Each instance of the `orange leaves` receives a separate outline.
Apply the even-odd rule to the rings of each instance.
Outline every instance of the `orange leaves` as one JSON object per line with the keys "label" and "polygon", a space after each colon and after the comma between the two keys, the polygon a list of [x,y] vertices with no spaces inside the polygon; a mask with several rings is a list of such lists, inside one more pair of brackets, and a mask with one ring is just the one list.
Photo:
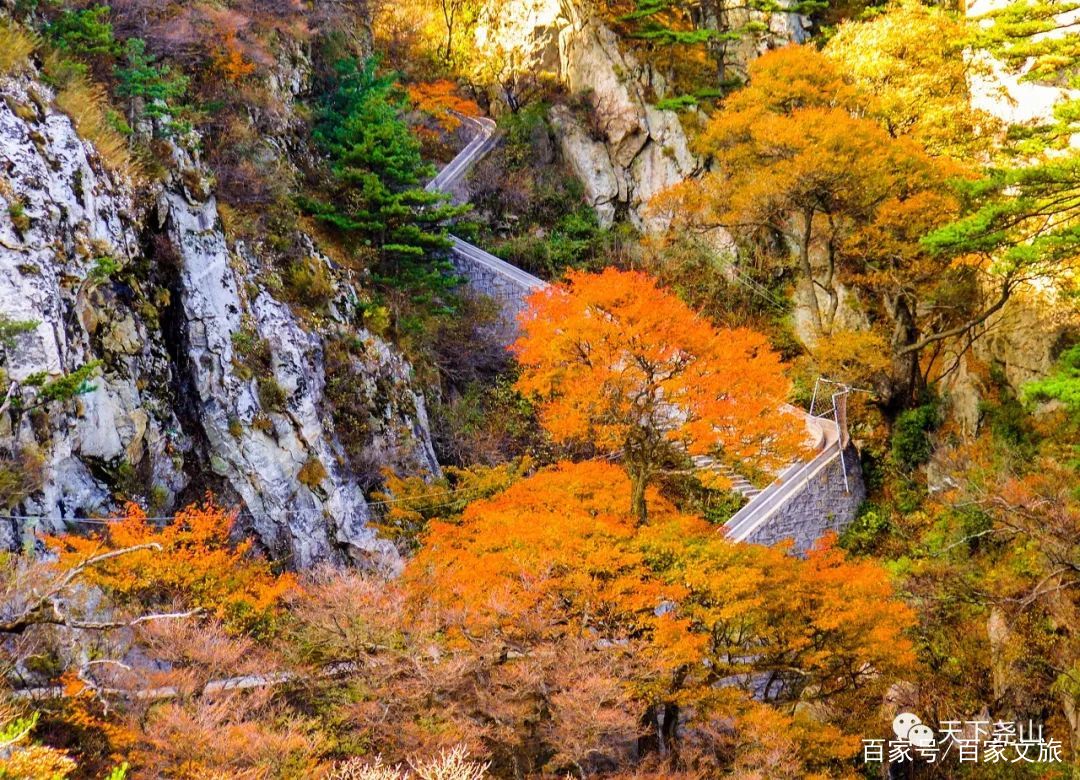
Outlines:
{"label": "orange leaves", "polygon": [[[712,525],[683,514],[654,494],[651,523],[642,527],[623,508],[632,486],[624,471],[610,463],[563,464],[520,481],[500,495],[471,505],[458,523],[435,523],[404,577],[405,598],[417,614],[433,610],[443,617],[463,653],[493,639],[513,654],[520,685],[529,686],[530,668],[553,651],[582,661],[581,679],[569,678],[575,694],[553,697],[569,722],[588,715],[584,703],[571,700],[585,690],[603,691],[611,700],[643,710],[656,702],[676,703],[697,730],[735,719],[742,737],[752,742],[777,728],[793,737],[790,752],[811,769],[834,766],[852,756],[862,715],[875,709],[888,685],[911,673],[915,657],[903,631],[915,620],[910,610],[897,601],[885,572],[874,563],[849,560],[828,545],[803,560],[789,556],[781,549],[729,543]],[[768,678],[770,700],[785,705],[820,697],[828,711],[812,718],[757,711],[751,699]],[[585,678],[614,663],[611,674]],[[622,676],[622,696],[610,676]],[[562,734],[559,745],[575,740]]]}
{"label": "orange leaves", "polygon": [[500,495],[468,506],[460,524],[434,522],[422,549],[408,569],[407,580],[425,594],[432,594],[471,631],[500,630],[512,635],[542,635],[558,624],[571,633],[587,629],[620,636],[643,621],[648,623],[663,594],[657,582],[650,582],[640,554],[628,545],[634,534],[634,521],[622,510],[630,487],[624,471],[610,464],[594,463],[563,464],[517,483]]}
{"label": "orange leaves", "polygon": [[461,97],[457,92],[457,86],[454,82],[444,79],[408,85],[407,90],[409,97],[417,109],[436,118],[443,129],[449,132],[458,128],[462,122],[455,114],[463,114],[469,116],[478,116],[483,112],[473,100]]}
{"label": "orange leaves", "polygon": [[222,619],[234,630],[264,631],[282,597],[295,587],[293,575],[275,575],[267,562],[252,555],[250,539],[232,545],[228,537],[237,516],[208,501],[201,505],[193,505],[179,512],[172,522],[159,528],[152,525],[139,507],[130,503],[122,520],[109,525],[102,536],[87,538],[72,536],[50,538],[47,543],[59,556],[59,567],[71,567],[96,553],[154,543],[162,548],[138,550],[103,563],[87,572],[87,579],[124,599],[147,606],[180,604],[186,608],[199,607]]}
{"label": "orange leaves", "polygon": [[798,439],[785,434],[791,427],[778,410],[785,398],[788,386],[779,357],[771,350],[765,337],[747,329],[718,330],[645,274],[608,269],[598,275],[571,271],[566,282],[534,293],[522,322],[523,334],[513,348],[523,369],[517,389],[541,397],[541,421],[557,441],[586,440],[608,453],[622,451],[631,459],[637,451],[664,442],[677,442],[691,452],[704,452],[719,447],[732,458],[754,457],[761,465],[778,464],[796,448]]}
{"label": "orange leaves", "polygon": [[229,31],[223,39],[220,52],[214,59],[214,67],[228,80],[234,83],[238,83],[255,72],[257,66],[245,56],[242,44],[238,40],[234,31]]}

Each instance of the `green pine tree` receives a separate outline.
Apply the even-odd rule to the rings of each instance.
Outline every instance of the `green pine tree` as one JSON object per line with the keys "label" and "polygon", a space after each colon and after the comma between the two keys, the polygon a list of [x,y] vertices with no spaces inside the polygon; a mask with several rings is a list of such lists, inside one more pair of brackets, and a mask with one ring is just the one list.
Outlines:
{"label": "green pine tree", "polygon": [[169,65],[156,65],[151,55],[147,54],[145,41],[139,38],[129,38],[123,47],[127,67],[117,67],[115,71],[117,81],[116,94],[122,98],[135,98],[141,101],[140,116],[152,119],[164,119],[160,129],[166,134],[182,134],[190,130],[190,123],[182,118],[190,109],[181,102],[187,92],[188,80],[186,76],[173,72]]}
{"label": "green pine tree", "polygon": [[[955,257],[976,256],[987,258],[988,267],[998,286],[997,302],[1003,303],[1017,286],[1035,278],[1054,279],[1067,285],[1080,253],[1080,156],[1068,141],[1079,129],[1080,101],[1065,99],[1055,106],[1054,115],[1044,124],[1011,127],[1001,163],[987,171],[982,179],[957,185],[967,205],[965,217],[929,235],[924,242],[936,251]],[[1022,80],[1063,87],[1080,88],[1080,35],[1071,24],[1062,23],[1080,4],[1067,0],[1017,1],[984,17],[976,44],[1010,67],[1023,70]]]}
{"label": "green pine tree", "polygon": [[704,50],[714,67],[716,84],[695,90],[694,95],[681,95],[663,100],[660,107],[678,109],[693,105],[697,100],[717,97],[741,83],[737,75],[733,76],[731,68],[735,61],[734,44],[744,40],[757,40],[769,32],[768,20],[775,14],[798,13],[810,14],[827,6],[825,0],[797,0],[789,5],[782,5],[776,0],[635,0],[633,11],[620,17],[620,21],[629,25],[631,36],[657,46],[669,48],[678,55],[693,56],[694,52]]}
{"label": "green pine tree", "polygon": [[422,182],[435,173],[421,158],[420,145],[400,116],[405,109],[404,97],[396,85],[397,73],[379,74],[374,58],[360,64],[353,58],[338,62],[314,132],[315,140],[328,155],[334,179],[328,201],[305,200],[303,204],[316,217],[342,233],[357,248],[368,246],[378,250],[379,260],[374,270],[377,281],[428,298],[457,284],[446,259],[449,246],[446,224],[467,209],[449,205],[445,195],[425,191]]}

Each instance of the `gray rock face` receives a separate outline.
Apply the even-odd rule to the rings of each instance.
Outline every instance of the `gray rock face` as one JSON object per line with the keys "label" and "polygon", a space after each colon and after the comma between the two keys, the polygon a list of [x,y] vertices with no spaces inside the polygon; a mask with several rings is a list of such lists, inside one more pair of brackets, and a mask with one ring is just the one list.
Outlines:
{"label": "gray rock face", "polygon": [[666,225],[646,208],[654,195],[692,175],[699,167],[675,112],[657,110],[644,98],[647,83],[657,89],[659,77],[638,64],[632,56],[620,49],[617,36],[592,13],[585,12],[574,3],[563,4],[565,25],[557,33],[561,79],[572,93],[586,93],[601,138],[594,138],[565,110],[551,117],[558,134],[562,151],[585,186],[586,194],[598,212],[602,224],[611,224],[619,204],[624,204],[634,225],[648,232],[663,229]]}
{"label": "gray rock face", "polygon": [[154,394],[161,389],[158,378],[168,375],[167,355],[159,335],[148,328],[138,309],[144,291],[114,284],[101,271],[111,264],[121,269],[134,262],[139,249],[132,219],[134,197],[129,185],[104,172],[92,151],[81,141],[67,117],[50,108],[53,95],[44,85],[26,78],[6,78],[0,90],[7,98],[0,103],[0,212],[0,314],[13,321],[31,321],[37,325],[5,351],[7,381],[20,385],[21,404],[27,408],[39,403],[39,390],[21,384],[39,372],[55,379],[95,359],[104,363],[92,390],[61,408],[56,403],[32,412],[0,414],[0,453],[32,452],[42,457],[43,482],[21,508],[28,514],[44,516],[35,526],[48,533],[65,530],[65,519],[106,510],[114,503],[103,473],[139,466],[157,492],[168,498],[185,486],[178,424],[166,399]]}
{"label": "gray rock face", "polygon": [[[52,95],[32,78],[4,79],[0,107],[0,210],[0,313],[12,321],[33,320],[38,324],[1,353],[0,368],[18,386],[24,406],[35,402],[35,390],[24,381],[39,371],[58,377],[96,359],[103,362],[93,390],[65,403],[50,403],[37,413],[0,413],[0,453],[40,452],[44,481],[17,509],[17,514],[43,515],[36,528],[52,532],[65,530],[64,518],[115,511],[118,497],[136,486],[159,513],[170,511],[189,482],[218,486],[227,501],[239,499],[245,521],[268,549],[301,568],[322,561],[352,561],[393,568],[398,560],[391,544],[375,537],[361,479],[334,429],[323,366],[327,338],[348,338],[356,401],[352,411],[366,420],[363,459],[368,469],[386,466],[410,473],[438,473],[423,400],[411,384],[411,367],[392,347],[366,331],[354,329],[333,309],[317,333],[260,284],[261,259],[249,248],[226,240],[213,196],[193,191],[183,183],[204,178],[201,166],[178,149],[174,154],[177,171],[147,199],[157,207],[140,214],[132,186],[105,173],[92,148],[78,137],[69,119],[51,108]],[[252,372],[237,345],[245,340],[265,345],[269,369]],[[157,267],[139,243],[148,235],[169,246],[174,268]],[[0,529],[0,543],[11,547],[26,529]],[[304,81],[302,70],[281,78],[289,90]],[[114,278],[101,277],[102,258],[110,258]],[[308,243],[313,262],[330,263]]]}
{"label": "gray rock face", "polygon": [[[657,110],[648,96],[666,97],[667,88],[662,77],[623,49],[616,34],[604,24],[591,4],[578,0],[523,0],[510,4],[497,4],[497,12],[477,27],[476,47],[516,64],[519,71],[551,74],[571,93],[584,98],[592,115],[587,121],[564,107],[557,107],[550,117],[559,139],[562,154],[585,186],[586,197],[597,211],[602,225],[610,225],[618,211],[624,210],[635,226],[649,233],[666,229],[664,217],[649,212],[648,204],[654,195],[700,171],[700,161],[691,153],[684,130],[675,112]],[[809,20],[797,14],[770,14],[770,33],[764,41],[746,43],[733,52],[737,58],[748,62],[766,46],[804,38]]]}
{"label": "gray rock face", "polygon": [[990,367],[996,369],[1011,389],[1019,394],[1026,383],[1046,376],[1052,372],[1061,351],[1080,337],[1080,314],[1068,300],[1060,297],[1052,290],[1022,290],[982,328],[982,334],[960,360],[956,371],[948,377],[945,386],[949,411],[967,433],[976,434],[982,421],[981,401],[991,394],[987,379]]}

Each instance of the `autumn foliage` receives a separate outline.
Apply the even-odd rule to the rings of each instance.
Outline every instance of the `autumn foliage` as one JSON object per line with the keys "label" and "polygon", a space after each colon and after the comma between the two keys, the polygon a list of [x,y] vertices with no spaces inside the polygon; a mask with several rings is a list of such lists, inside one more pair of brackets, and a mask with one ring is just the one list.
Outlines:
{"label": "autumn foliage", "polygon": [[967,271],[928,251],[920,239],[958,214],[959,204],[949,187],[952,179],[966,174],[962,165],[930,154],[912,138],[895,136],[873,115],[874,97],[861,91],[833,61],[809,46],[789,46],[761,56],[750,67],[750,84],[727,99],[696,140],[697,151],[713,160],[711,171],[699,180],[683,182],[658,195],[652,206],[673,220],[673,231],[723,229],[773,267],[794,271],[798,299],[809,316],[812,342],[833,333],[845,285],[857,287],[887,343],[891,366],[877,373],[875,382],[886,404],[909,404],[923,387],[928,368],[919,364],[922,350],[940,340],[950,326],[972,315],[970,297],[957,293],[970,288]]}
{"label": "autumn foliage", "polygon": [[[574,757],[574,731],[559,724],[590,723],[598,730],[586,743],[604,745],[608,762],[627,761],[616,745],[635,737],[677,753],[701,769],[718,767],[741,749],[721,725],[735,718],[737,736],[750,746],[761,728],[783,729],[792,742],[791,755],[809,770],[844,761],[857,751],[857,715],[879,699],[888,680],[910,669],[915,659],[902,632],[913,616],[896,601],[883,572],[873,563],[847,562],[842,553],[825,546],[802,561],[775,549],[729,543],[706,522],[683,513],[650,490],[651,521],[643,527],[624,509],[632,487],[624,471],[609,463],[562,464],[515,484],[501,495],[471,505],[458,523],[433,523],[421,550],[405,574],[416,608],[437,609],[453,647],[468,649],[490,641],[512,653],[498,673],[507,676],[533,669],[535,689],[521,681],[487,712],[509,716],[524,704],[552,719],[538,730],[554,751]],[[818,702],[834,714],[823,721],[787,710],[799,702]],[[775,709],[767,722],[752,694],[764,680]],[[563,666],[541,663],[554,642]],[[628,720],[617,716],[626,708],[636,714]]]}
{"label": "autumn foliage", "polygon": [[141,508],[131,503],[121,519],[106,526],[102,534],[88,537],[70,536],[49,538],[48,544],[59,556],[58,566],[70,567],[97,553],[154,544],[160,548],[140,549],[95,567],[87,575],[88,580],[122,599],[146,605],[161,605],[203,609],[237,630],[259,630],[268,628],[280,600],[296,586],[294,575],[273,573],[269,563],[253,554],[251,539],[234,542],[229,538],[236,518],[236,511],[227,511],[209,500],[200,505],[192,505],[180,511],[169,523],[159,526],[151,522]]}
{"label": "autumn foliage", "polygon": [[750,459],[762,467],[783,465],[798,449],[802,428],[781,410],[789,386],[780,359],[763,335],[744,328],[719,330],[644,273],[608,269],[599,274],[570,271],[565,282],[533,293],[522,321],[522,334],[513,349],[523,369],[516,388],[540,398],[540,421],[557,442],[585,442],[607,455],[622,454],[635,486],[632,503],[641,520],[645,519],[644,489],[665,459],[679,452],[694,454],[719,451],[730,460]]}
{"label": "autumn foliage", "polygon": [[407,87],[409,97],[416,109],[435,118],[444,130],[451,131],[456,129],[462,124],[458,115],[481,116],[481,110],[473,100],[459,96],[457,85],[451,81],[442,79],[436,81],[411,84]]}

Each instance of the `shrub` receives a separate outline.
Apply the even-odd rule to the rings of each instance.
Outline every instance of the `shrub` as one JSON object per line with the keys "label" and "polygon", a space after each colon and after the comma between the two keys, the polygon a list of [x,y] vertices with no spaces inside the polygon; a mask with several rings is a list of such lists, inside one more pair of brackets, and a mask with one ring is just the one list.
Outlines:
{"label": "shrub", "polygon": [[88,279],[95,284],[103,284],[109,281],[120,269],[120,264],[116,259],[110,256],[96,257],[88,275]]}
{"label": "shrub", "polygon": [[19,504],[28,496],[40,488],[43,480],[45,460],[35,448],[26,447],[13,455],[0,451],[0,508],[10,510]]}
{"label": "shrub", "polygon": [[239,377],[244,380],[248,380],[258,377],[272,375],[273,365],[271,348],[269,342],[261,337],[250,323],[246,323],[241,329],[233,333],[231,338],[234,351],[233,363],[234,369]]}
{"label": "shrub", "polygon": [[360,341],[337,335],[326,340],[324,350],[324,365],[326,380],[324,392],[336,433],[353,469],[364,466],[365,453],[371,438],[371,417],[366,408],[367,400],[363,380],[353,358],[363,347]]}
{"label": "shrub", "polygon": [[178,512],[171,523],[162,527],[155,526],[137,505],[129,504],[123,518],[102,528],[100,537],[86,538],[71,535],[47,539],[47,544],[59,557],[60,567],[69,567],[104,549],[116,550],[151,543],[160,544],[160,549],[142,549],[111,560],[87,573],[89,581],[122,600],[150,608],[176,605],[201,608],[221,620],[232,631],[257,635],[270,629],[279,605],[284,596],[295,588],[295,577],[274,574],[270,563],[254,554],[251,539],[233,545],[230,536],[238,515],[218,506],[209,499],[201,505],[192,505]]}
{"label": "shrub", "polygon": [[111,56],[117,53],[118,48],[109,19],[110,10],[107,6],[99,5],[83,9],[63,11],[59,17],[45,28],[45,32],[50,40],[60,51],[78,57]]}
{"label": "shrub", "polygon": [[530,456],[523,457],[493,466],[477,466],[467,469],[450,466],[445,468],[442,477],[434,480],[426,476],[410,476],[400,477],[388,470],[384,470],[385,490],[373,493],[373,497],[384,506],[384,510],[376,525],[380,534],[394,542],[405,551],[411,552],[420,548],[420,539],[432,520],[458,518],[470,503],[500,493],[532,471],[535,464]]}
{"label": "shrub", "polygon": [[6,706],[0,712],[0,778],[48,778],[52,780],[61,780],[70,776],[77,768],[76,762],[63,751],[40,744],[29,737],[38,722],[38,713],[33,713],[28,717],[18,717]]}
{"label": "shrub", "polygon": [[897,464],[909,471],[928,461],[932,451],[932,444],[929,435],[942,421],[937,403],[929,403],[901,413],[895,423],[892,439],[892,453]]}
{"label": "shrub", "polygon": [[332,298],[335,291],[334,281],[325,263],[317,258],[309,257],[290,266],[286,279],[286,291],[290,299],[313,308],[323,308]]}
{"label": "shrub", "polygon": [[558,276],[569,267],[598,270],[610,263],[609,256],[615,237],[613,233],[600,227],[594,210],[584,203],[574,210],[561,215],[543,236],[527,236],[509,241],[497,249],[498,253],[511,263],[537,274],[551,278]]}
{"label": "shrub", "polygon": [[845,529],[840,538],[839,543],[842,548],[854,554],[871,554],[879,542],[890,532],[891,526],[888,510],[871,503],[864,503],[859,509],[856,519]]}
{"label": "shrub", "polygon": [[408,766],[386,766],[378,756],[373,763],[359,758],[351,759],[338,765],[328,776],[329,780],[482,780],[487,777],[489,764],[483,764],[469,760],[467,750],[462,746],[458,746],[448,751],[443,751],[438,757],[427,760],[416,758],[410,759]]}
{"label": "shrub", "polygon": [[0,76],[9,74],[22,69],[27,63],[38,43],[34,35],[21,26],[9,19],[0,18]]}
{"label": "shrub", "polygon": [[35,402],[31,408],[54,402],[66,402],[78,396],[92,392],[97,388],[89,381],[93,374],[103,364],[99,359],[87,363],[75,370],[56,379],[52,379],[44,372],[38,372],[26,377],[22,384],[27,387],[37,388],[37,395]]}
{"label": "shrub", "polygon": [[15,200],[8,206],[8,213],[14,228],[21,234],[26,232],[31,225],[31,221],[25,210],[25,204],[20,200]]}
{"label": "shrub", "polygon": [[270,376],[258,376],[257,381],[257,394],[259,402],[263,409],[278,412],[284,411],[287,400],[287,394],[274,377]]}
{"label": "shrub", "polygon": [[33,331],[39,323],[32,320],[13,320],[5,315],[0,314],[0,348],[9,349],[14,346],[18,336]]}
{"label": "shrub", "polygon": [[313,491],[317,490],[322,483],[328,477],[328,473],[325,467],[316,455],[312,455],[301,468],[298,474],[298,478],[299,482],[309,489]]}

